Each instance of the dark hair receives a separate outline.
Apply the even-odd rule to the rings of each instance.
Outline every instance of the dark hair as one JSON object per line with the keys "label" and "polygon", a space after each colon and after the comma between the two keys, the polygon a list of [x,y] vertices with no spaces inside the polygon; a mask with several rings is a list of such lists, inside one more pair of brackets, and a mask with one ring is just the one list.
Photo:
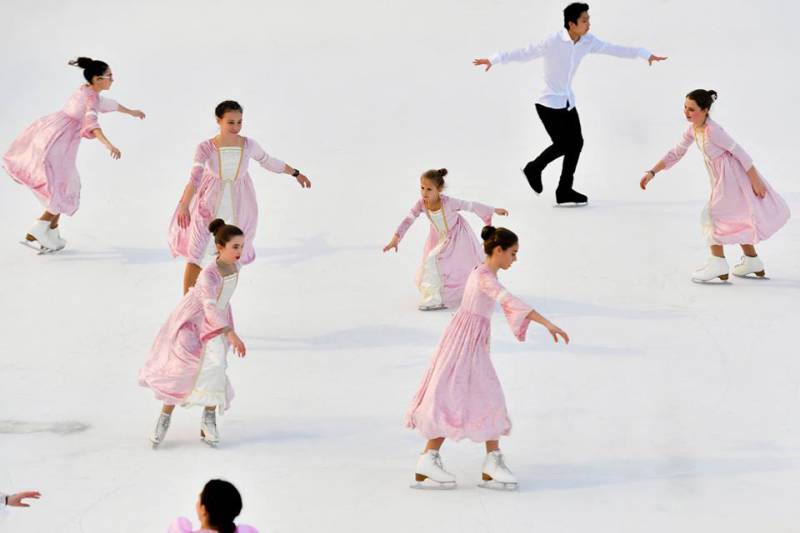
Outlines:
{"label": "dark hair", "polygon": [[243,112],[243,109],[239,103],[235,101],[231,100],[225,100],[217,105],[215,109],[215,114],[218,118],[222,118],[226,112],[232,111],[236,111]]}
{"label": "dark hair", "polygon": [[494,249],[498,246],[504,251],[518,243],[518,238],[516,234],[510,230],[502,227],[496,228],[490,225],[486,225],[481,232],[481,237],[483,240],[484,251],[486,255],[492,255]]}
{"label": "dark hair", "polygon": [[569,30],[569,21],[577,25],[578,20],[583,13],[589,11],[589,5],[585,3],[571,3],[565,8],[563,12],[564,16],[564,28]]}
{"label": "dark hair", "polygon": [[242,500],[239,492],[234,485],[229,482],[218,479],[212,479],[206,483],[200,496],[201,503],[205,508],[208,515],[209,524],[215,528],[221,533],[234,533],[236,529],[234,519],[240,514],[242,507]]}
{"label": "dark hair", "polygon": [[86,57],[78,57],[77,59],[68,61],[68,64],[83,69],[83,75],[87,82],[92,83],[93,78],[96,76],[102,76],[109,68],[108,64],[102,61],[93,59]]}
{"label": "dark hair", "polygon": [[217,218],[210,223],[208,229],[214,235],[215,243],[224,247],[234,236],[244,236],[243,231],[238,227],[234,225],[225,224],[224,220]]}
{"label": "dark hair", "polygon": [[717,92],[714,90],[696,89],[687,94],[686,98],[690,99],[697,103],[701,110],[709,110],[712,105],[717,99]]}
{"label": "dark hair", "polygon": [[428,170],[422,174],[421,178],[429,180],[436,184],[437,188],[440,190],[444,188],[445,184],[444,178],[448,173],[447,168],[442,168],[437,170],[435,169]]}

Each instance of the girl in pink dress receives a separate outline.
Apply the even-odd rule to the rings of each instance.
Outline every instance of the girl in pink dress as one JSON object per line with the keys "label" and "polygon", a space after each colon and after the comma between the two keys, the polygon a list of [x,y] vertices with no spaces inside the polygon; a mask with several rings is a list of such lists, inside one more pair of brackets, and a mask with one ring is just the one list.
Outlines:
{"label": "girl in pink dress", "polygon": [[511,423],[507,413],[503,391],[490,358],[490,341],[491,319],[496,303],[500,304],[516,338],[523,342],[530,320],[546,326],[556,343],[559,335],[568,344],[569,339],[566,333],[504,289],[497,279],[497,271],[511,268],[519,248],[517,236],[508,229],[486,226],[481,235],[484,241],[485,261],[470,274],[464,292],[463,300],[446,329],[405,417],[405,426],[417,429],[427,441],[416,467],[415,476],[419,488],[428,478],[441,488],[455,488],[455,477],[444,469],[439,452],[445,438],[459,440],[466,438],[476,442],[485,442],[487,454],[481,475],[487,487],[516,488],[517,481],[506,465],[499,447],[499,437],[509,434]]}
{"label": "girl in pink dress", "polygon": [[208,230],[214,237],[217,253],[216,259],[201,271],[197,283],[182,299],[158,333],[147,361],[139,374],[139,384],[151,389],[164,405],[151,438],[154,450],[164,439],[176,404],[205,406],[201,423],[201,439],[212,447],[220,442],[215,418],[217,409],[222,414],[229,406],[234,394],[226,374],[228,350],[230,346],[242,358],[247,351],[244,344],[235,331],[231,308],[229,302],[238,281],[239,261],[245,248],[244,233],[239,227],[225,224],[220,218],[210,223]]}
{"label": "girl in pink dress", "polygon": [[227,533],[258,533],[256,528],[244,524],[236,525],[233,520],[240,514],[242,508],[242,500],[239,492],[234,485],[226,481],[218,479],[211,479],[204,487],[198,498],[196,505],[196,510],[200,525],[200,530],[194,530],[189,519],[184,517],[176,519],[170,526],[167,533],[208,533],[212,532]]}
{"label": "girl in pink dress", "polygon": [[420,178],[421,197],[398,227],[390,242],[382,251],[397,250],[399,243],[415,219],[424,212],[431,224],[428,238],[423,251],[422,261],[416,273],[416,284],[421,296],[419,309],[424,311],[458,307],[467,279],[476,266],[483,262],[483,254],[478,241],[468,224],[458,212],[464,210],[474,212],[486,224],[491,224],[492,214],[508,215],[508,211],[501,208],[493,208],[477,202],[464,201],[441,194],[445,186],[444,178],[448,173],[447,169],[427,170]]}
{"label": "girl in pink dress", "polygon": [[691,124],[684,133],[681,142],[671,150],[650,170],[640,179],[640,187],[644,189],[657,173],[674,165],[684,156],[691,144],[696,144],[703,155],[711,186],[710,198],[701,216],[701,222],[706,240],[710,246],[711,256],[704,267],[696,271],[692,277],[693,281],[704,282],[716,279],[727,280],[729,276],[729,266],[725,258],[723,245],[736,244],[740,245],[744,254],[740,263],[733,267],[733,274],[742,278],[754,273],[758,277],[765,277],[764,265],[753,246],[760,241],[768,238],[785,224],[791,215],[786,203],[756,169],[750,156],[727,134],[723,128],[709,117],[710,108],[717,97],[717,91],[698,89],[687,94],[684,106],[685,117]]}
{"label": "girl in pink dress", "polygon": [[241,264],[251,263],[255,256],[253,245],[258,221],[258,210],[254,186],[248,171],[250,158],[271,172],[291,174],[303,188],[310,188],[311,181],[298,170],[266,153],[256,141],[239,135],[242,125],[242,108],[236,101],[223,101],[216,107],[215,114],[221,131],[217,136],[199,144],[196,150],[189,180],[171,222],[169,230],[169,243],[173,256],[183,258],[187,261],[183,284],[184,294],[195,283],[202,267],[215,257],[215,249],[205,229],[212,219],[221,218],[240,227],[244,231],[245,241]]}
{"label": "girl in pink dress", "polygon": [[106,137],[98,122],[98,113],[117,111],[142,119],[146,116],[142,111],[129,109],[108,98],[100,96],[101,92],[109,89],[113,83],[113,74],[105,62],[82,57],[68,63],[83,69],[83,75],[87,83],[79,87],[62,110],[42,118],[30,125],[13,143],[4,157],[4,167],[15,181],[30,188],[45,208],[44,212],[27,234],[23,243],[32,246],[35,241],[42,252],[55,251],[65,248],[66,241],[61,238],[58,227],[61,214],[73,215],[79,207],[81,182],[76,166],[77,151],[82,138],[97,139],[107,147],[114,159],[120,159],[121,153]]}

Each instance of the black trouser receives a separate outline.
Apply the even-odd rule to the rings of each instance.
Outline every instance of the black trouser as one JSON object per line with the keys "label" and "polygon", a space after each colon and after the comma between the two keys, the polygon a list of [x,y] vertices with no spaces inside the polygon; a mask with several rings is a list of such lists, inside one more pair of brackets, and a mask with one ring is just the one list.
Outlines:
{"label": "black trouser", "polygon": [[564,157],[558,190],[567,191],[572,190],[574,175],[583,145],[580,122],[576,107],[570,110],[566,108],[555,109],[536,104],[537,113],[553,143],[542,152],[532,163],[534,167],[541,171],[552,161],[562,156]]}

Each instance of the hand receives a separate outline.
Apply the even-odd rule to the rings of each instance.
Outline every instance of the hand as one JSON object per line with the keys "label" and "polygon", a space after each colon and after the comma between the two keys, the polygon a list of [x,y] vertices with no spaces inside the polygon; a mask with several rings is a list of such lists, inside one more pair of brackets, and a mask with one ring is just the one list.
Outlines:
{"label": "hand", "polygon": [[473,60],[473,65],[478,66],[486,65],[485,71],[489,71],[492,66],[492,62],[488,59],[482,58],[478,59]]}
{"label": "hand", "polygon": [[758,198],[762,199],[766,196],[767,190],[762,180],[758,179],[752,180],[751,178],[751,186],[754,193]]}
{"label": "hand", "polygon": [[177,219],[178,224],[180,228],[184,229],[188,228],[191,218],[191,216],[188,208],[185,204],[181,203],[178,208]]}
{"label": "hand", "polygon": [[241,358],[245,357],[246,353],[246,348],[243,342],[233,330],[230,330],[226,335],[233,348],[235,353]]}
{"label": "hand", "polygon": [[19,507],[28,507],[31,506],[22,500],[30,498],[37,499],[41,498],[40,497],[40,493],[36,491],[25,491],[27,492],[22,492],[11,495],[8,496],[8,506]]}
{"label": "hand", "polygon": [[668,59],[667,57],[663,57],[654,55],[651,55],[648,59],[648,63],[651,67],[654,62],[658,62],[663,61]]}
{"label": "hand", "polygon": [[119,149],[118,149],[114,146],[110,144],[107,147],[109,150],[112,158],[116,160],[120,159],[121,157],[121,153]]}
{"label": "hand", "polygon": [[546,327],[550,333],[556,343],[558,343],[558,336],[560,335],[566,344],[569,344],[569,337],[566,332],[565,332],[550,322]]}
{"label": "hand", "polygon": [[389,244],[388,244],[383,248],[383,252],[386,252],[392,249],[394,249],[396,253],[398,250],[398,246],[400,239],[397,235],[394,235],[392,239]]}
{"label": "hand", "polygon": [[131,116],[141,119],[145,119],[145,113],[140,110],[131,110],[130,113]]}
{"label": "hand", "polygon": [[640,187],[642,190],[646,190],[646,187],[649,182],[654,178],[654,174],[646,173],[642,178],[640,181]]}
{"label": "hand", "polygon": [[301,185],[302,188],[309,188],[311,187],[311,183],[309,179],[303,174],[301,172],[296,178],[297,182]]}
{"label": "hand", "polygon": [[508,216],[509,212],[505,209],[501,208],[496,208],[495,210],[494,208],[494,213],[501,216]]}

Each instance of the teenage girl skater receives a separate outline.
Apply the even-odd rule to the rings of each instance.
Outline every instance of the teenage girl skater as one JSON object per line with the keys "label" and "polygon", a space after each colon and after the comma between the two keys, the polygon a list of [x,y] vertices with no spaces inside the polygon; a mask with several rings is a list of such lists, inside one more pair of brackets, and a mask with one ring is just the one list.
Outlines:
{"label": "teenage girl skater", "polygon": [[45,210],[28,232],[23,243],[33,247],[36,242],[41,252],[50,252],[63,249],[67,242],[61,238],[58,227],[61,214],[71,216],[79,209],[81,181],[76,166],[77,151],[82,138],[97,139],[107,148],[114,159],[121,158],[121,152],[108,140],[98,122],[98,113],[117,111],[142,119],[146,117],[142,111],[129,109],[108,98],[102,97],[100,93],[109,89],[113,83],[113,74],[107,63],[85,57],[81,57],[68,63],[82,69],[86,84],[81,85],[73,94],[62,110],[42,118],[30,125],[13,143],[4,157],[4,167],[15,181],[30,188]]}
{"label": "teenage girl skater", "polygon": [[248,169],[251,158],[270,172],[291,174],[304,189],[311,186],[309,179],[298,170],[267,154],[255,140],[239,135],[242,125],[243,109],[236,101],[225,100],[216,107],[215,112],[220,130],[218,135],[199,144],[196,150],[189,181],[171,221],[169,233],[169,243],[173,256],[182,257],[187,261],[183,283],[184,294],[194,285],[203,266],[212,261],[216,253],[214,245],[205,229],[214,218],[221,218],[241,228],[244,233],[245,242],[241,260],[242,265],[252,262],[255,256],[253,246],[258,220],[258,209],[254,187]]}
{"label": "teenage girl skater", "polygon": [[211,479],[204,487],[198,498],[196,505],[196,510],[200,525],[200,530],[194,530],[189,519],[184,517],[176,519],[171,525],[167,533],[201,533],[208,532],[231,533],[259,533],[256,529],[245,524],[235,525],[234,520],[240,513],[243,505],[240,493],[232,483],[218,479]]}
{"label": "teenage girl skater", "polygon": [[232,313],[229,301],[237,285],[239,268],[238,263],[245,249],[244,233],[239,227],[225,224],[221,219],[215,219],[207,228],[213,237],[217,253],[215,259],[201,271],[196,284],[182,299],[160,330],[151,350],[149,358],[139,373],[139,384],[150,388],[164,404],[155,429],[150,439],[154,449],[162,442],[169,426],[172,413],[176,404],[185,406],[200,405],[204,406],[201,424],[201,437],[205,443],[215,447],[220,442],[215,418],[217,409],[222,414],[229,406],[234,394],[226,374],[228,347],[232,348],[241,357],[245,356],[246,348],[234,329]]}
{"label": "teenage girl skater", "polygon": [[750,156],[709,115],[710,109],[717,97],[717,91],[698,89],[687,94],[684,105],[684,114],[690,125],[683,135],[681,142],[640,179],[640,187],[644,190],[657,173],[673,166],[684,156],[691,144],[696,144],[703,155],[711,186],[711,196],[700,218],[706,241],[710,246],[711,256],[704,267],[694,272],[692,279],[698,282],[706,282],[716,279],[727,280],[729,276],[729,266],[725,257],[723,245],[739,244],[744,254],[740,263],[734,266],[733,275],[744,277],[753,274],[759,277],[765,277],[765,268],[754,247],[756,243],[769,237],[784,225],[791,215],[787,204],[772,188],[756,169]]}
{"label": "teenage girl skater", "polygon": [[501,305],[512,331],[518,340],[523,341],[530,321],[542,324],[557,343],[559,335],[567,344],[570,340],[566,333],[503,288],[497,277],[498,271],[510,268],[515,261],[519,246],[517,236],[510,230],[485,226],[481,235],[484,241],[485,261],[470,274],[464,292],[463,300],[446,329],[405,417],[406,427],[418,429],[427,442],[415,469],[416,487],[421,487],[428,478],[440,488],[455,488],[455,477],[444,469],[439,452],[445,438],[460,440],[464,438],[485,443],[487,453],[482,472],[484,487],[516,489],[518,482],[506,465],[499,447],[499,438],[508,434],[511,427],[506,408],[503,391],[491,361],[489,344],[491,319],[497,302]]}
{"label": "teenage girl skater", "polygon": [[445,186],[444,178],[448,173],[447,169],[427,170],[420,178],[421,197],[398,227],[391,240],[382,251],[397,250],[399,243],[411,225],[420,214],[424,213],[431,223],[429,235],[424,248],[422,262],[417,271],[416,283],[421,296],[419,309],[423,311],[457,307],[461,299],[465,284],[470,274],[483,260],[483,254],[478,241],[471,228],[458,212],[464,210],[474,212],[486,224],[491,224],[493,214],[507,216],[509,211],[501,208],[493,208],[477,202],[468,202],[441,194]]}

